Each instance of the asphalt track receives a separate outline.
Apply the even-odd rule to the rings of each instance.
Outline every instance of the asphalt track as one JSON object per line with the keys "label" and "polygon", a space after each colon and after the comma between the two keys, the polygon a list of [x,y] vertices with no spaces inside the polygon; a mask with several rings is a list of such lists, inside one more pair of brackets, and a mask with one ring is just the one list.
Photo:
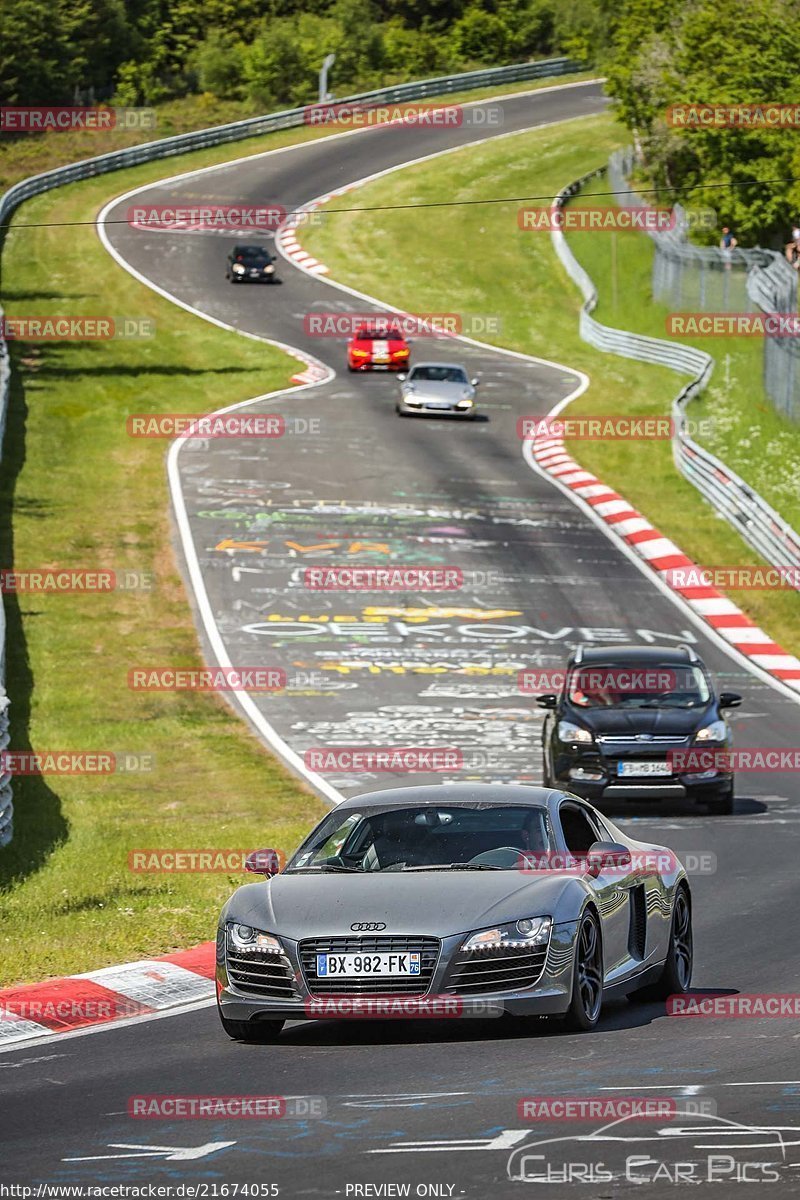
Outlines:
{"label": "asphalt track", "polygon": [[[229,441],[187,444],[178,459],[182,493],[213,616],[233,664],[281,666],[290,680],[286,691],[253,699],[292,750],[348,745],[457,747],[464,760],[448,778],[538,780],[540,713],[516,687],[519,668],[560,666],[576,641],[692,641],[725,686],[746,698],[735,718],[739,746],[796,746],[798,707],[726,654],[563,496],[525,464],[516,432],[517,417],[546,411],[576,387],[571,373],[457,342],[432,343],[430,357],[460,360],[481,377],[482,422],[400,421],[393,410],[394,380],[345,373],[343,343],[306,336],[304,314],[364,305],[285,264],[281,288],[232,288],[224,279],[225,238],[136,232],[119,223],[109,228],[114,248],[134,269],[185,303],[240,329],[299,347],[339,372],[331,382],[248,408],[304,418],[317,430],[258,445]],[[210,1008],[32,1045],[1,1055],[3,1183],[204,1183],[279,1184],[281,1196],[392,1195],[380,1185],[409,1185],[409,1195],[513,1195],[525,1186],[506,1177],[510,1152],[546,1139],[587,1134],[605,1122],[526,1124],[516,1114],[521,1096],[669,1095],[715,1104],[719,1117],[622,1126],[595,1139],[532,1149],[527,1171],[551,1172],[546,1194],[603,1197],[637,1190],[623,1163],[633,1153],[656,1160],[638,1171],[655,1195],[674,1195],[674,1161],[694,1163],[685,1185],[717,1172],[736,1196],[763,1195],[764,1161],[780,1164],[769,1195],[794,1194],[800,1160],[795,1023],[784,1020],[677,1020],[658,1006],[609,1005],[597,1032],[579,1037],[511,1022],[333,1023],[288,1027],[274,1047],[244,1047],[226,1041]],[[716,872],[695,875],[696,989],[787,994],[797,989],[800,937],[795,920],[800,800],[791,774],[741,777],[734,816],[716,819],[680,806],[614,814],[638,836],[716,857]],[[150,188],[137,199],[297,204],[381,169],[488,135],[475,124],[448,130],[378,130],[314,144]],[[325,1118],[266,1121],[134,1121],[125,1114],[133,1094],[323,1096]],[[454,593],[380,596],[308,592],[303,569],[324,563],[386,563],[392,563],[460,566],[469,585]],[[599,111],[603,103],[597,84],[503,100],[503,133]],[[387,784],[390,777],[341,772],[328,782],[348,794]],[[166,1150],[226,1143],[197,1158],[168,1158]],[[751,1127],[782,1127],[785,1149]],[[571,1161],[571,1185],[560,1172]]]}

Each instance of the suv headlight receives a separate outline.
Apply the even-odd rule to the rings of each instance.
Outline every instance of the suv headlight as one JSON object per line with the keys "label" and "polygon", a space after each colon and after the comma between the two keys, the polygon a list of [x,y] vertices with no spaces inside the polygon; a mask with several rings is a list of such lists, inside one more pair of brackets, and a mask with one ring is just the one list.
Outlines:
{"label": "suv headlight", "polygon": [[591,732],[571,722],[565,720],[561,720],[558,725],[557,732],[559,740],[567,743],[574,742],[586,744],[592,743],[594,739]]}
{"label": "suv headlight", "polygon": [[719,720],[697,731],[695,735],[695,741],[700,743],[713,742],[724,742],[727,737],[727,727],[725,721]]}
{"label": "suv headlight", "polygon": [[264,273],[269,274],[273,274],[275,269],[274,265],[266,265],[264,268]]}
{"label": "suv headlight", "polygon": [[501,925],[471,934],[462,944],[461,951],[493,950],[503,948],[524,950],[532,947],[545,945],[549,940],[552,924],[552,917],[523,918],[514,923]]}
{"label": "suv headlight", "polygon": [[236,263],[232,265],[232,272],[236,274],[245,274],[245,268],[242,264]]}
{"label": "suv headlight", "polygon": [[278,938],[247,925],[235,922],[227,922],[227,930],[230,947],[241,953],[256,953],[283,954],[283,948]]}

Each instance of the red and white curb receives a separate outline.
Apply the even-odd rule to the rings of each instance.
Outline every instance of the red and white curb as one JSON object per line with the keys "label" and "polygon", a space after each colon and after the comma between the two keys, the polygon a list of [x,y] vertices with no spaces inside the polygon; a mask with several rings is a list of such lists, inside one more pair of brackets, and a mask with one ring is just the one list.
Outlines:
{"label": "red and white curb", "polygon": [[309,273],[320,276],[328,274],[329,268],[303,249],[297,237],[297,230],[306,224],[302,214],[310,214],[337,197],[345,194],[360,186],[361,181],[357,181],[317,197],[298,208],[275,233],[275,244],[286,258]]}
{"label": "red and white curb", "polygon": [[211,1000],[215,992],[214,981],[215,961],[213,941],[159,958],[108,967],[83,974],[0,990],[0,1049],[33,1039],[155,1014],[167,1009]]}
{"label": "red and white curb", "polygon": [[538,466],[591,507],[595,515],[651,568],[672,591],[737,651],[786,686],[800,693],[800,659],[786,652],[719,590],[711,586],[701,585],[682,586],[675,583],[671,574],[675,568],[700,573],[702,568],[690,559],[620,495],[578,464],[566,451],[563,439],[558,436],[540,436],[531,439],[531,451]]}

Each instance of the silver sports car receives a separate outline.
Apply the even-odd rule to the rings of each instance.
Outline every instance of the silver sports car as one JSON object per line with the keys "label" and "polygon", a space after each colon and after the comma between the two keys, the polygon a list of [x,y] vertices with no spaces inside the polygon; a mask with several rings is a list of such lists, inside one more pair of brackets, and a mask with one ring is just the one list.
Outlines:
{"label": "silver sports car", "polygon": [[396,412],[402,416],[417,414],[457,417],[471,419],[476,418],[475,395],[479,380],[469,378],[465,369],[458,364],[446,363],[420,363],[413,366],[407,375],[402,374],[397,377],[401,383],[401,394],[396,404]]}
{"label": "silver sports car", "polygon": [[663,999],[689,989],[692,967],[691,897],[685,871],[669,849],[632,840],[584,801],[562,791],[529,786],[450,784],[396,789],[349,798],[324,817],[279,874],[274,853],[252,854],[252,870],[272,877],[240,887],[222,910],[217,939],[217,987],[222,1025],[231,1038],[261,1042],[275,1039],[286,1020],[348,1017],[482,1015],[558,1015],[576,1030],[590,1030],[598,1021],[604,997],[631,994]]}

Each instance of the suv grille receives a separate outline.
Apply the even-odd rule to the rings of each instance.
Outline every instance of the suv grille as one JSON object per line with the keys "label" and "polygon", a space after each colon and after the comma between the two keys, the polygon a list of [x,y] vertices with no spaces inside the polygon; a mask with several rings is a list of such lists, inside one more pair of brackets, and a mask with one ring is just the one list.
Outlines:
{"label": "suv grille", "polygon": [[227,968],[230,981],[241,991],[260,996],[281,999],[298,999],[299,997],[294,985],[293,973],[290,963],[281,955],[276,954],[240,953],[229,948],[227,952]]}
{"label": "suv grille", "polygon": [[[376,936],[316,938],[303,941],[299,945],[300,958],[306,983],[310,992],[315,995],[423,995],[429,990],[440,949],[439,939],[429,937],[403,937],[380,935]],[[420,974],[413,976],[393,976],[354,978],[316,977],[316,954],[325,952],[340,953],[391,953],[420,952]]]}
{"label": "suv grille", "polygon": [[596,740],[602,744],[632,744],[645,750],[650,746],[685,744],[689,740],[688,736],[678,735],[653,735],[641,740],[637,734],[632,733],[625,735],[618,735],[598,734]]}
{"label": "suv grille", "polygon": [[512,991],[533,986],[539,979],[544,969],[548,947],[544,945],[527,950],[503,950],[460,953],[453,961],[450,979],[444,990],[449,993],[470,994]]}

